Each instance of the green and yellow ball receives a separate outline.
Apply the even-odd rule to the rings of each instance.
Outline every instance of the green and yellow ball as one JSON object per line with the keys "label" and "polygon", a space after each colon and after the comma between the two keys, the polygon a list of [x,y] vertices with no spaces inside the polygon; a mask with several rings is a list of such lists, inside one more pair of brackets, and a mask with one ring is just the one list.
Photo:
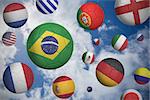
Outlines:
{"label": "green and yellow ball", "polygon": [[68,62],[72,54],[73,50],[73,40],[69,32],[62,26],[58,24],[54,23],[45,23],[40,25],[33,30],[28,38],[27,43],[27,51],[30,58],[34,64],[42,68],[47,69],[56,69],[60,67],[61,67]]}

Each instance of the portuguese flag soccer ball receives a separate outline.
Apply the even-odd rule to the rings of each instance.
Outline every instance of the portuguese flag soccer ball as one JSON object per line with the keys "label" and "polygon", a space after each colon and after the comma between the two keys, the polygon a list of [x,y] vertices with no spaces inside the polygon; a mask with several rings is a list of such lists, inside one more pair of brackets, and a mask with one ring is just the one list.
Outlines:
{"label": "portuguese flag soccer ball", "polygon": [[97,4],[92,2],[88,2],[88,3],[82,5],[79,9],[77,15],[77,19],[81,27],[86,28],[84,29],[94,30],[101,26],[104,20],[104,13],[101,7]]}
{"label": "portuguese flag soccer ball", "polygon": [[66,63],[67,63],[71,56],[73,51],[73,42],[72,38],[70,34],[65,28],[60,25],[53,23],[47,23],[40,25],[32,31],[28,39],[27,44],[27,51],[30,58],[33,62],[33,63],[42,68],[49,69],[54,69],[58,68],[62,66]]}

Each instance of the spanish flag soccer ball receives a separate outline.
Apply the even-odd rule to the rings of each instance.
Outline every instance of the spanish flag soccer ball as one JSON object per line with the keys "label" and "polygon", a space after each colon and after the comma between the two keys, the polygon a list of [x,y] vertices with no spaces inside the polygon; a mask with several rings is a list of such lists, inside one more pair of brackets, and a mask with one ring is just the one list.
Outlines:
{"label": "spanish flag soccer ball", "polygon": [[70,97],[74,94],[75,89],[75,85],[74,82],[70,77],[66,76],[61,76],[57,78],[53,83],[53,91],[56,96],[62,99],[66,99]]}
{"label": "spanish flag soccer ball", "polygon": [[104,13],[101,7],[97,4],[92,2],[88,2],[88,3],[82,5],[79,9],[77,15],[77,19],[81,27],[86,28],[84,29],[94,30],[101,26],[104,20]]}

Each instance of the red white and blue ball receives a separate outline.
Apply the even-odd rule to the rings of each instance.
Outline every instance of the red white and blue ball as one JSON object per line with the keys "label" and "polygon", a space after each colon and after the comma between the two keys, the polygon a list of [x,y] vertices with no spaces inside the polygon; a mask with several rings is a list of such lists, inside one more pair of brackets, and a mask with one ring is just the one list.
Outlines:
{"label": "red white and blue ball", "polygon": [[94,45],[98,46],[99,44],[100,46],[100,40],[97,38],[96,37],[93,41]]}
{"label": "red white and blue ball", "polygon": [[51,36],[47,36],[49,37],[45,37],[42,41],[41,45],[42,49],[45,53],[50,55],[55,53],[56,51],[57,53],[58,47],[58,43],[57,39]]}
{"label": "red white and blue ball", "polygon": [[3,75],[3,81],[6,88],[10,91],[14,93],[22,93],[28,91],[31,87],[33,83],[34,79],[34,76],[32,71],[28,66],[28,65],[18,62],[16,63],[14,63],[7,67]]}
{"label": "red white and blue ball", "polygon": [[7,5],[5,9],[4,8],[3,16],[5,23],[9,26],[13,28],[18,28],[24,25],[27,21],[28,17],[28,13],[25,7],[23,7],[25,6],[19,3],[12,3],[8,5]]}
{"label": "red white and blue ball", "polygon": [[41,13],[46,14],[51,14],[57,9],[58,5],[58,0],[37,0],[36,3],[37,8]]}
{"label": "red white and blue ball", "polygon": [[8,32],[4,33],[4,35],[2,37],[2,41],[5,46],[11,46],[15,44],[16,42],[16,34],[13,32]]}

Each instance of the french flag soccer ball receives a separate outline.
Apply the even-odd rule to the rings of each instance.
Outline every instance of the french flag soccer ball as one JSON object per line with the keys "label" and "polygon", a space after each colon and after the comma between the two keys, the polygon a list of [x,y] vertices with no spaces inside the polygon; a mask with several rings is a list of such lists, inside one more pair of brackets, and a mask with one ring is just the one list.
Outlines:
{"label": "french flag soccer ball", "polygon": [[14,93],[22,93],[28,91],[31,87],[33,83],[34,79],[34,76],[32,70],[25,64],[18,62],[17,63],[9,64],[11,65],[7,67],[3,75],[3,81],[6,88],[10,91]]}

